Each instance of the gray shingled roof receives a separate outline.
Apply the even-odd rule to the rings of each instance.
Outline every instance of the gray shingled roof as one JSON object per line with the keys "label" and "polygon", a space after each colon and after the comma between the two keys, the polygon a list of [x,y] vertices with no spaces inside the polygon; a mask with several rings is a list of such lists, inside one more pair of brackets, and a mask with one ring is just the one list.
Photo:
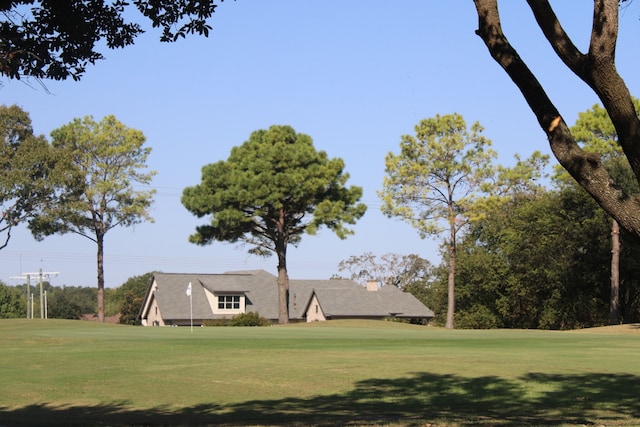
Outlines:
{"label": "gray shingled roof", "polygon": [[190,299],[186,294],[187,286],[191,281],[192,284],[193,318],[198,319],[209,319],[213,318],[213,313],[206,297],[200,280],[206,280],[211,276],[217,275],[188,274],[154,273],[154,277],[158,284],[155,294],[162,315],[164,319],[182,320],[190,319]]}
{"label": "gray shingled roof", "polygon": [[[190,318],[189,298],[186,294],[188,283],[192,282],[193,319],[213,319],[214,315],[205,295],[204,288],[213,293],[243,292],[246,296],[246,312],[258,312],[263,318],[278,319],[278,293],[276,277],[263,270],[229,272],[222,274],[193,274],[155,273],[154,278],[158,285],[155,295],[162,315],[165,320],[184,320]],[[289,314],[291,319],[303,319],[312,296],[314,292],[325,315],[329,317],[384,317],[394,315],[401,317],[433,317],[433,312],[411,295],[391,286],[384,286],[377,291],[369,291],[352,280],[290,280]]]}
{"label": "gray shingled roof", "polygon": [[401,290],[394,286],[382,286],[377,293],[382,298],[384,298],[384,303],[391,314],[393,313],[400,317],[414,318],[427,317],[434,317],[434,313],[410,293],[401,291]]}
{"label": "gray shingled roof", "polygon": [[390,286],[384,286],[377,291],[369,291],[361,286],[346,289],[328,288],[316,288],[314,291],[318,299],[321,309],[326,317],[384,317],[391,316],[413,318],[433,317],[434,313],[420,302],[412,295],[402,291],[396,287]]}
{"label": "gray shingled roof", "polygon": [[341,292],[347,292],[354,289],[354,288],[364,290],[364,288],[353,281],[349,280],[290,280],[289,305],[289,313],[291,319],[302,319],[306,311],[309,302],[314,290],[321,289],[333,289],[337,291],[336,296]]}

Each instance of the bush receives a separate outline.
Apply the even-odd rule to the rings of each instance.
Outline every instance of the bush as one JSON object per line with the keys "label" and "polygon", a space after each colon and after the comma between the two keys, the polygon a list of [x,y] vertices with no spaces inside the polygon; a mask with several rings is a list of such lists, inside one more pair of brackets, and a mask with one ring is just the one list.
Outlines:
{"label": "bush", "polygon": [[221,318],[219,319],[211,319],[203,320],[202,325],[205,326],[219,327],[220,326],[229,326],[229,322],[230,320],[226,318]]}
{"label": "bush", "polygon": [[486,307],[481,305],[475,305],[467,310],[459,310],[455,316],[456,327],[463,329],[492,329],[501,327],[500,321],[496,314]]}
{"label": "bush", "polygon": [[0,282],[0,318],[19,318],[25,316],[26,312],[26,298],[14,287],[6,286],[4,283]]}
{"label": "bush", "polygon": [[225,318],[219,319],[214,319],[202,321],[204,326],[270,326],[271,322],[267,319],[261,316],[260,317],[258,313],[251,312],[247,313],[242,313],[237,315],[230,319]]}
{"label": "bush", "polygon": [[78,302],[73,299],[73,295],[65,289],[57,289],[48,296],[47,311],[47,318],[66,319],[79,320],[83,313],[82,308]]}
{"label": "bush", "polygon": [[235,316],[229,321],[229,326],[270,326],[271,322],[267,319],[261,316],[260,317],[258,313],[251,312],[247,313],[242,313]]}
{"label": "bush", "polygon": [[143,302],[143,297],[136,295],[132,292],[126,292],[124,296],[124,301],[122,302],[120,311],[121,315],[118,323],[124,324],[133,325],[140,325],[140,322],[138,318],[138,315]]}

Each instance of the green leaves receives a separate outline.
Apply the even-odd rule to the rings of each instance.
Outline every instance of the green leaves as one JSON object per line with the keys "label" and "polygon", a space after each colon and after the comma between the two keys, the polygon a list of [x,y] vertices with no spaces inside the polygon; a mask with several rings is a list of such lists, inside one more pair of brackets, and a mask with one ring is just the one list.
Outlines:
{"label": "green leaves", "polygon": [[[608,237],[611,231],[611,224],[605,212],[576,184],[559,190],[531,193],[523,197],[513,197],[503,204],[489,207],[485,217],[472,223],[468,234],[459,242],[457,293],[457,324],[466,327],[550,328],[555,329],[595,326],[607,323],[611,248]],[[637,242],[628,241],[625,269],[622,273],[628,296],[637,294]],[[485,318],[495,321],[483,324],[470,322],[480,311],[494,314]],[[629,301],[626,313],[630,322],[637,316],[637,301]]]}
{"label": "green leaves", "polygon": [[195,234],[190,237],[191,242],[203,245],[215,241],[244,242],[251,245],[250,252],[264,255],[267,251],[276,252],[290,243],[297,244],[304,233],[313,234],[324,225],[342,238],[353,232],[344,225],[353,224],[366,212],[366,206],[358,202],[362,195],[362,189],[358,187],[344,187],[349,176],[344,171],[344,163],[340,158],[329,159],[325,152],[316,150],[309,135],[296,133],[290,126],[271,126],[268,130],[255,130],[244,144],[233,148],[227,160],[207,165],[202,168],[202,182],[197,186],[185,188],[182,198],[183,205],[197,217],[211,216],[210,224],[198,227]]}
{"label": "green leaves", "polygon": [[[0,28],[0,74],[10,78],[19,79],[24,75],[40,78],[63,80],[70,77],[79,81],[88,65],[104,58],[96,48],[97,41],[103,40],[109,49],[121,48],[133,44],[136,37],[144,32],[140,24],[126,21],[125,16],[134,16],[125,12],[130,3],[120,0],[111,2],[82,0],[64,1],[43,1],[19,0],[0,6],[4,15]],[[208,35],[211,26],[206,23],[218,6],[211,1],[167,0],[136,0],[132,3],[146,18],[150,19],[153,26],[162,28],[161,42],[172,42],[189,34]]]}
{"label": "green leaves", "polygon": [[493,174],[491,162],[497,154],[489,148],[492,143],[482,135],[482,128],[477,122],[468,130],[463,117],[455,113],[423,120],[415,126],[415,135],[402,135],[399,154],[388,153],[385,160],[386,174],[383,183],[383,189],[378,193],[383,202],[382,212],[389,216],[396,216],[410,223],[423,236],[438,234],[447,229],[458,228],[464,224],[471,208],[470,201]]}
{"label": "green leaves", "polygon": [[29,115],[16,105],[10,107],[0,106],[0,178],[0,232],[2,236],[0,240],[0,249],[6,247],[10,239],[12,228],[20,223],[34,217],[44,207],[49,205],[54,195],[55,181],[53,174],[55,163],[55,159],[46,140],[41,136],[34,136]]}
{"label": "green leaves", "polygon": [[156,171],[141,171],[152,148],[144,147],[145,137],[140,131],[126,127],[113,116],[108,116],[98,123],[91,117],[76,119],[52,132],[52,146],[57,159],[58,179],[60,183],[57,203],[49,207],[36,219],[30,223],[30,229],[38,239],[51,234],[74,232],[95,241],[101,240],[108,230],[120,225],[127,226],[146,220],[152,220],[148,212],[155,190],[139,191],[133,189],[133,184],[149,184]]}

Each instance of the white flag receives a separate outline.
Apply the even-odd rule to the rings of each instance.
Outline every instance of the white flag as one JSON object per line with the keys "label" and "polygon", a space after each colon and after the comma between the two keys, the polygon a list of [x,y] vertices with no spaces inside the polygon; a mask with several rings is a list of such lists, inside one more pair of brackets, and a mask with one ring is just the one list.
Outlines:
{"label": "white flag", "polygon": [[186,294],[187,296],[191,296],[191,290],[192,292],[191,283],[190,281],[186,290]]}

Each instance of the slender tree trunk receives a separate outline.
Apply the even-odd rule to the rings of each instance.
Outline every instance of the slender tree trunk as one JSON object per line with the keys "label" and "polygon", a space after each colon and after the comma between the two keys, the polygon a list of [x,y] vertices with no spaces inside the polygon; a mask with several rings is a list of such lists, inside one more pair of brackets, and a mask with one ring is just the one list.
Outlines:
{"label": "slender tree trunk", "polygon": [[279,324],[289,324],[289,280],[286,265],[286,257],[278,253],[279,262],[277,283],[278,287],[278,305],[279,309],[278,316]]}
{"label": "slender tree trunk", "polygon": [[284,229],[285,219],[285,211],[281,209],[277,236],[275,244],[277,257],[278,257],[278,276],[277,280],[278,290],[278,320],[279,324],[289,324],[289,281],[286,264],[287,236]]}
{"label": "slender tree trunk", "polygon": [[610,324],[615,325],[620,323],[619,287],[619,274],[620,254],[621,250],[620,243],[620,234],[618,222],[614,219],[612,222],[612,247],[611,270],[610,310]]}
{"label": "slender tree trunk", "polygon": [[289,312],[288,308],[289,300],[289,281],[287,272],[285,268],[278,268],[278,277],[277,281],[278,285],[279,311],[279,324],[289,324]]}
{"label": "slender tree trunk", "polygon": [[455,300],[455,277],[456,255],[455,228],[452,223],[449,248],[449,261],[448,284],[448,294],[447,315],[445,327],[448,329],[454,329]]}
{"label": "slender tree trunk", "polygon": [[98,292],[98,319],[100,322],[104,322],[104,258],[104,236],[100,235],[96,238],[97,244],[97,270]]}

